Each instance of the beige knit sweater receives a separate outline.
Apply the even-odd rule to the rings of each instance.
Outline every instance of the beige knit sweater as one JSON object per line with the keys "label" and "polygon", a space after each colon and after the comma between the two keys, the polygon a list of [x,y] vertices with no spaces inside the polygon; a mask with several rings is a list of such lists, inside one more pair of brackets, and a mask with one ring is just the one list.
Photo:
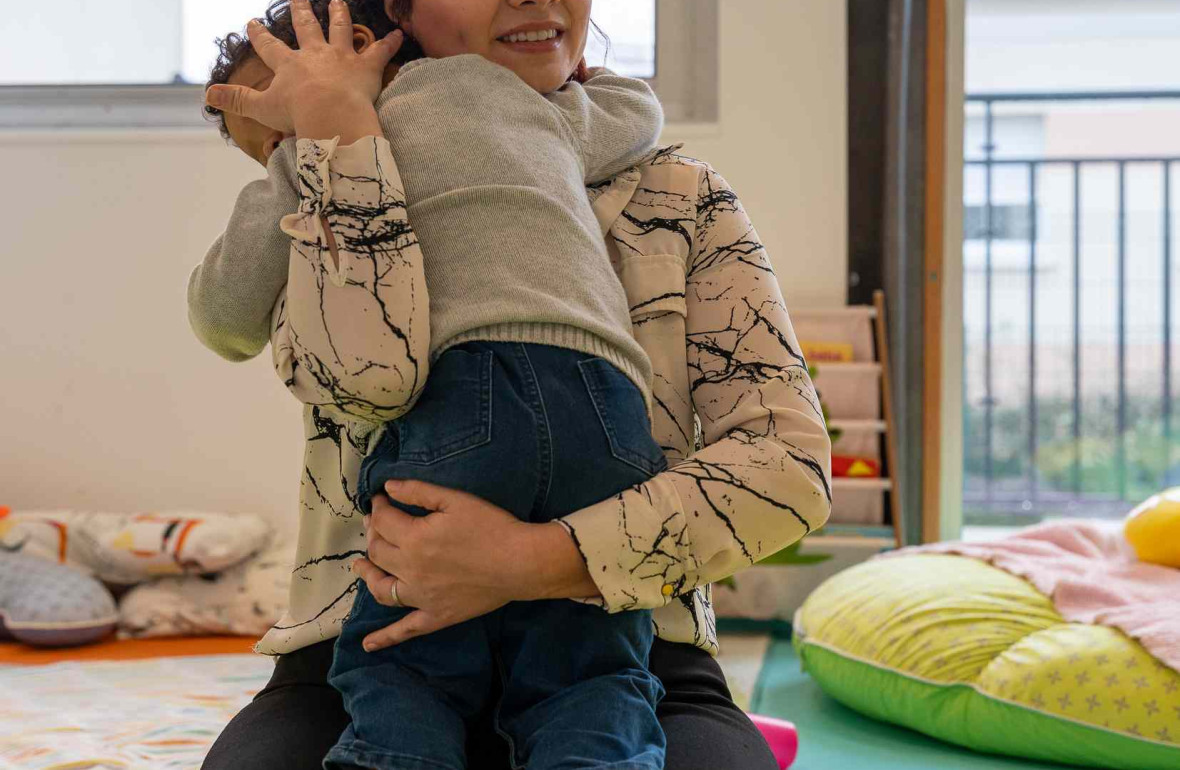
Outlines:
{"label": "beige knit sweater", "polygon": [[573,82],[543,97],[511,71],[475,54],[407,63],[377,100],[376,109],[404,183],[409,218],[420,240],[430,297],[431,357],[464,340],[494,340],[542,343],[571,348],[606,358],[626,373],[648,397],[650,393],[651,362],[632,336],[625,294],[614,275],[603,239],[585,193],[585,184],[602,181],[634,165],[654,148],[664,121],[661,106],[646,82],[597,69],[585,84]]}

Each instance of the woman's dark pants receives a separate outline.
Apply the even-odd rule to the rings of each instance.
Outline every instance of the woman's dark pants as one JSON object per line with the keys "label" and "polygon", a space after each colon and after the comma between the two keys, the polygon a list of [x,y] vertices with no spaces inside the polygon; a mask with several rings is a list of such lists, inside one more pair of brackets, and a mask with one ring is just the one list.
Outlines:
{"label": "woman's dark pants", "polygon": [[[339,693],[328,684],[327,677],[334,651],[331,639],[279,657],[270,683],[227,725],[210,752],[201,770],[321,770],[324,757],[350,722]],[[777,770],[777,765],[759,731],[733,702],[718,663],[705,651],[686,645],[656,640],[651,648],[649,668],[662,682],[666,693],[656,711],[667,740],[666,770]],[[467,737],[468,770],[510,770],[508,745],[492,728],[491,710],[477,718]]]}

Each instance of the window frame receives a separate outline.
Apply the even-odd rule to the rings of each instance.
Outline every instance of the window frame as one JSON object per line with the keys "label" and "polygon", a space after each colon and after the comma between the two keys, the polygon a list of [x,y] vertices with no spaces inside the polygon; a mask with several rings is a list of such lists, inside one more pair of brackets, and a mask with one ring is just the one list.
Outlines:
{"label": "window frame", "polygon": [[[0,131],[13,130],[23,131],[97,129],[109,130],[192,129],[210,126],[202,112],[204,84],[123,84],[119,85],[0,85]],[[656,0],[656,77],[647,80],[663,101],[667,123],[713,123],[717,121],[718,87],[718,0]]]}
{"label": "window frame", "polygon": [[656,76],[647,80],[664,105],[666,122],[681,124],[717,123],[719,119],[719,0],[656,0]]}

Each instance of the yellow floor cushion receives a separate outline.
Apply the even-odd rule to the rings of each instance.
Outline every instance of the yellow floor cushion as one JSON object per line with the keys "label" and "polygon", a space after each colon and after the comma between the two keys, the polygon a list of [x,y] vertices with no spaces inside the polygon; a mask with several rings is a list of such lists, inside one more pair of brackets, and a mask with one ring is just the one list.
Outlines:
{"label": "yellow floor cushion", "polygon": [[1067,622],[1056,612],[1050,600],[1025,581],[979,561],[957,556],[919,554],[867,562],[834,576],[812,593],[795,617],[795,642],[804,665],[826,692],[863,713],[977,750],[1087,766],[1149,770],[1180,769],[1180,674],[1154,659],[1139,643],[1114,629]]}

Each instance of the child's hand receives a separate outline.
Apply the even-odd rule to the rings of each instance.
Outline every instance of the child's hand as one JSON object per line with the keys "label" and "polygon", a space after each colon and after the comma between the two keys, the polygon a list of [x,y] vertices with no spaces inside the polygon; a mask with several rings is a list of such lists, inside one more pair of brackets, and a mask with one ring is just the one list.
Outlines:
{"label": "child's hand", "polygon": [[341,0],[332,0],[329,6],[329,40],[325,41],[320,25],[306,0],[291,0],[291,12],[299,48],[293,49],[274,37],[255,19],[248,24],[247,32],[256,53],[274,73],[274,79],[264,92],[238,85],[214,85],[206,91],[206,103],[221,110],[253,119],[278,131],[319,138],[352,133],[345,126],[349,118],[364,114],[366,126],[376,121],[373,105],[381,90],[383,70],[401,46],[403,36],[399,29],[358,54],[354,49],[352,23],[347,5]]}

